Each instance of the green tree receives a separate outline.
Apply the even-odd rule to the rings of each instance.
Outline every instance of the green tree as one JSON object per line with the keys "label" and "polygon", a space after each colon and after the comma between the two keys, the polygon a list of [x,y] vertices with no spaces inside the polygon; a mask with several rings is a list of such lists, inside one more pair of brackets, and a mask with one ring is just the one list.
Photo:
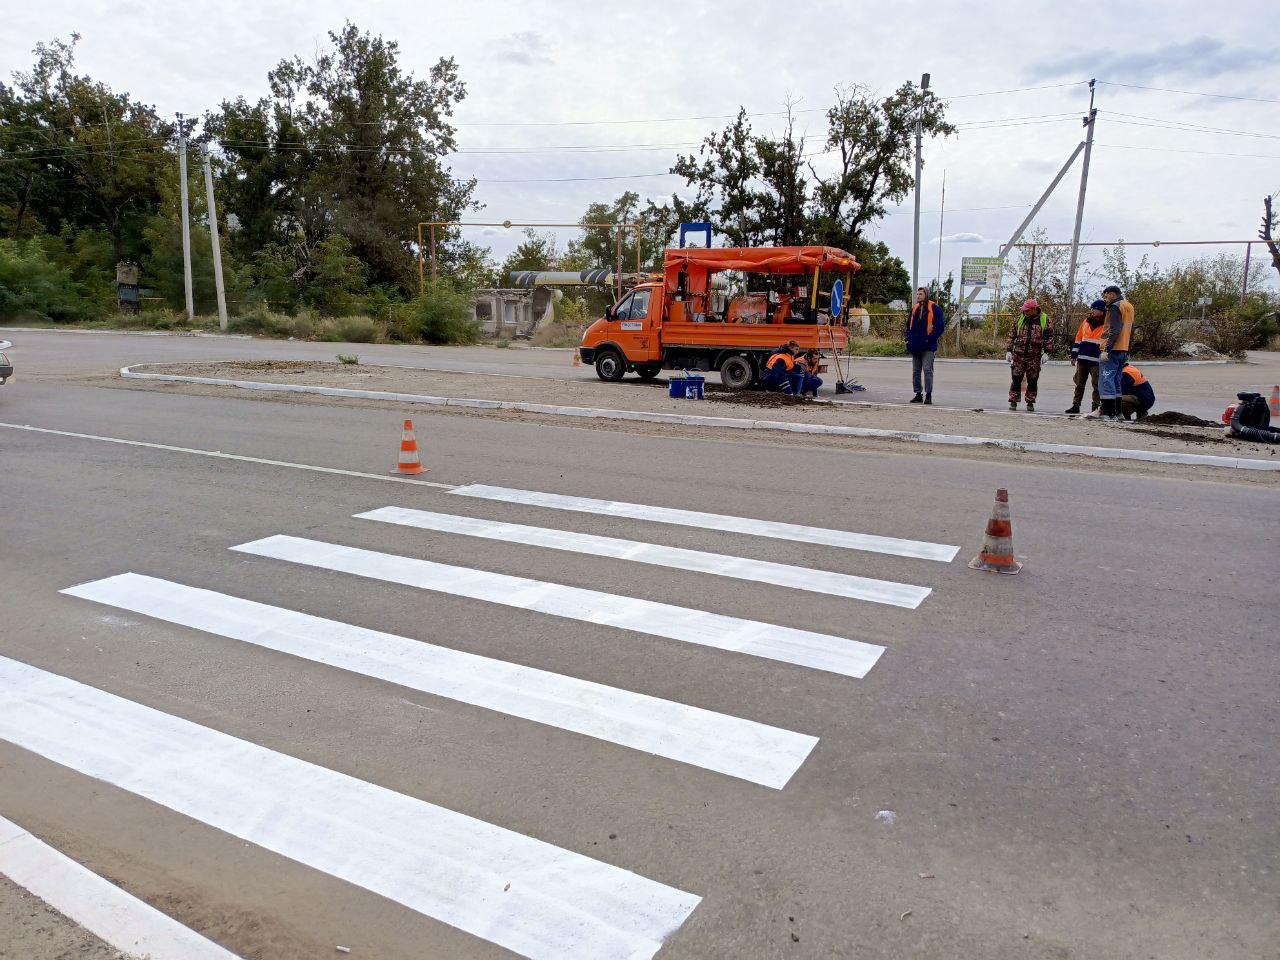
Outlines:
{"label": "green tree", "polygon": [[914,126],[919,117],[925,137],[950,136],[956,128],[945,119],[945,106],[931,91],[922,91],[911,81],[881,101],[859,88],[837,91],[836,103],[827,111],[828,131],[824,149],[837,155],[836,173],[823,178],[810,166],[815,182],[810,215],[817,241],[849,250],[868,227],[885,214],[886,204],[901,202],[914,187]]}
{"label": "green tree", "polygon": [[560,253],[555,235],[549,232],[540,234],[532,228],[524,228],[523,233],[525,238],[503,262],[498,271],[498,286],[509,286],[511,282],[510,275],[514,272],[555,270],[560,268]]}
{"label": "green tree", "polygon": [[39,232],[61,234],[65,228],[101,230],[110,238],[113,259],[138,259],[144,251],[143,231],[148,217],[158,202],[157,170],[174,161],[167,149],[174,127],[160,120],[153,109],[75,72],[75,48],[80,37],[73,34],[69,43],[58,40],[35,46],[35,63],[29,71],[13,73],[13,84],[0,84],[0,217],[0,231],[15,238]]}

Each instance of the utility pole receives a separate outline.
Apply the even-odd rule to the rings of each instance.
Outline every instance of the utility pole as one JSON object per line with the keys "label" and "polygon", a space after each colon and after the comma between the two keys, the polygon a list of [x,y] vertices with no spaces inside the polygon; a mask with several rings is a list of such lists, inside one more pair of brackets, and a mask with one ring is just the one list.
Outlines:
{"label": "utility pole", "polygon": [[1095,79],[1091,79],[1089,83],[1090,95],[1089,113],[1084,120],[1086,135],[1079,191],[1070,256],[1067,284],[1066,299],[1062,320],[1062,329],[1065,333],[1068,328],[1071,309],[1074,304],[1074,285],[1077,266],[1078,249],[1080,241],[1092,147],[1096,122],[1096,111],[1094,107]]}
{"label": "utility pole", "polygon": [[920,220],[921,188],[921,173],[922,161],[921,157],[924,99],[924,94],[929,90],[930,74],[924,73],[921,80],[921,91],[922,99],[915,126],[914,228],[912,284],[912,299],[919,287]]}
{"label": "utility pole", "polygon": [[206,191],[207,207],[213,259],[219,326],[222,331],[226,331],[228,327],[222,262],[220,252],[220,240],[214,191],[214,185],[208,148],[207,144],[202,146],[202,157]]}
{"label": "utility pole", "polygon": [[193,285],[191,261],[187,161],[187,147],[185,125],[182,114],[178,112],[178,150],[180,181],[181,227],[183,254],[185,303],[188,320],[194,319]]}
{"label": "utility pole", "polygon": [[945,213],[945,202],[946,172],[944,168],[942,180],[941,205],[940,210],[939,228],[938,249],[938,262],[936,276],[936,282],[939,289],[941,288],[941,271],[943,247],[943,233]]}

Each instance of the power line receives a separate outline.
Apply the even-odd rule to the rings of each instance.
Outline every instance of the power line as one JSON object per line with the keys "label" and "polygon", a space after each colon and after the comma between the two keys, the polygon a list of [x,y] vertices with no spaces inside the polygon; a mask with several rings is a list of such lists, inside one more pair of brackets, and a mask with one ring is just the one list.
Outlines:
{"label": "power line", "polygon": [[1267,155],[1232,153],[1173,148],[1154,146],[1138,145],[1097,143],[1096,146],[1102,146],[1112,148],[1190,154],[1225,157],[1265,159],[1280,160],[1280,155]]}
{"label": "power line", "polygon": [[[1168,129],[1189,132],[1207,133],[1223,135],[1243,136],[1270,139],[1280,139],[1280,135],[1275,134],[1215,127],[1183,121],[1129,114],[1113,111],[1098,111],[1114,117],[1123,117],[1141,121],[1151,121],[1147,123],[1136,123],[1129,121],[1127,125],[1152,127],[1159,129]],[[1127,123],[1123,120],[1116,120],[1117,123]]]}
{"label": "power line", "polygon": [[1220,99],[1265,103],[1280,104],[1280,99],[1252,97],[1239,95],[1213,93],[1166,88],[1103,80],[1097,80],[1098,83],[1113,86],[1144,90]]}
{"label": "power line", "polygon": [[1088,80],[1080,80],[1060,83],[971,93],[945,96],[938,98],[944,101],[991,96],[1049,89],[1056,89],[1087,84]]}

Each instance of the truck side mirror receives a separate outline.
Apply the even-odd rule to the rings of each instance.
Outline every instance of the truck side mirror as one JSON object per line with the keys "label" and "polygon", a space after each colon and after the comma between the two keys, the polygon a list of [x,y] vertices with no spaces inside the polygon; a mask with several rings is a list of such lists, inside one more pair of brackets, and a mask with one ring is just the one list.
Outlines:
{"label": "truck side mirror", "polygon": [[611,305],[606,307],[604,313],[604,317],[607,321],[615,318],[615,308]]}

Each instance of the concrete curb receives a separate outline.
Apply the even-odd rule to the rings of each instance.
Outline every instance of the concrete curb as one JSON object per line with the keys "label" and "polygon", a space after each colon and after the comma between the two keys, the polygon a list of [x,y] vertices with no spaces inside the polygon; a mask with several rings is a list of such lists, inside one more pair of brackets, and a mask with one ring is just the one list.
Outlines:
{"label": "concrete curb", "polygon": [[986,446],[1014,451],[1081,456],[1090,458],[1133,460],[1160,463],[1280,472],[1280,461],[1267,461],[1245,458],[1006,440],[1002,439],[777,421],[579,407],[466,398],[452,398],[391,392],[139,372],[126,365],[119,370],[122,378],[168,382],[183,382],[279,393],[296,393],[362,399],[387,400],[424,405],[481,409],[495,409],[592,419],[606,419],[741,429],[775,430],[794,433],[888,439],[953,446]]}

